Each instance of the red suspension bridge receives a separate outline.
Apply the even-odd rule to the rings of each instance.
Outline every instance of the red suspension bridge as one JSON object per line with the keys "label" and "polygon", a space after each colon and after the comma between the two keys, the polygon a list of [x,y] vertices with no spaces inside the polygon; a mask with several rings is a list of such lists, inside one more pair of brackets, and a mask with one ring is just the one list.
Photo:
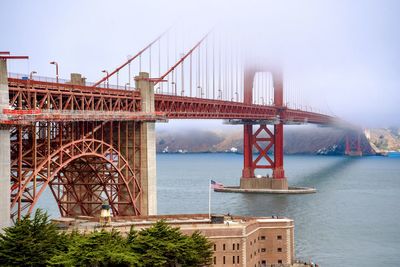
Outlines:
{"label": "red suspension bridge", "polygon": [[[279,190],[288,188],[283,161],[283,132],[285,124],[300,124],[309,123],[332,126],[339,124],[337,118],[318,112],[301,104],[299,94],[283,76],[282,70],[278,67],[259,60],[251,61],[236,47],[222,45],[222,39],[211,33],[206,35],[191,47],[179,49],[171,44],[171,34],[167,31],[113,71],[102,70],[105,76],[96,83],[89,83],[79,74],[71,74],[71,80],[58,79],[58,63],[51,62],[57,66],[57,78],[53,79],[30,75],[8,74],[6,61],[25,57],[12,56],[7,52],[0,52],[0,111],[1,115],[0,128],[1,163],[0,170],[0,193],[2,204],[10,201],[10,205],[3,205],[0,216],[10,214],[12,218],[20,218],[23,214],[31,212],[45,189],[49,188],[56,200],[62,217],[82,215],[97,216],[105,199],[110,203],[114,216],[156,214],[155,122],[171,119],[223,119],[233,124],[243,124],[244,160],[241,182],[243,186],[252,186],[256,169],[271,169],[270,188]],[[346,153],[361,155],[361,150],[358,132],[346,140]],[[116,85],[111,85],[110,80],[116,81]]]}

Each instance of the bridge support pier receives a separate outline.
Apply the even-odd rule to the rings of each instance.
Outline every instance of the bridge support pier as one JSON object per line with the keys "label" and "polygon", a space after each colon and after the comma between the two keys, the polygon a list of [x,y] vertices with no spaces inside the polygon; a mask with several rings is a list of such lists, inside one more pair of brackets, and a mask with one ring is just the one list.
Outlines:
{"label": "bridge support pier", "polygon": [[[11,197],[10,192],[10,132],[8,127],[2,127],[0,124],[0,204],[0,233],[3,228],[9,226],[10,222],[10,205],[9,205]],[[9,104],[9,95],[8,84],[7,69],[6,60],[0,59],[0,121],[3,116],[3,109],[8,108]]]}
{"label": "bridge support pier", "polygon": [[[141,122],[140,131],[140,135],[141,139],[140,142],[141,160],[140,164],[141,176],[141,183],[143,191],[141,210],[143,215],[157,215],[157,198],[156,175],[156,145],[155,122]],[[141,106],[142,112],[150,113],[155,111],[154,100],[154,83],[151,81],[148,73],[142,72],[135,78],[136,82],[136,88],[139,88],[141,94],[142,100]]]}

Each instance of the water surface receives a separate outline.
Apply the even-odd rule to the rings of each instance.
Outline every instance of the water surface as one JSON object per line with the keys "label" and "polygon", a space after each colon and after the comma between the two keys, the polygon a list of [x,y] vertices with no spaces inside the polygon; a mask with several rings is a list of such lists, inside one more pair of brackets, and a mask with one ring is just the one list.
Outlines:
{"label": "water surface", "polygon": [[[285,156],[286,175],[291,185],[308,186],[317,187],[318,193],[308,195],[276,195],[254,194],[212,193],[212,212],[263,216],[274,215],[286,216],[295,219],[295,236],[296,256],[306,260],[310,258],[324,266],[400,266],[400,158],[376,157],[351,158],[345,157],[302,156]],[[242,166],[242,155],[232,154],[161,154],[157,156],[158,194],[158,213],[208,213],[208,182],[210,178],[228,185],[238,185]]]}

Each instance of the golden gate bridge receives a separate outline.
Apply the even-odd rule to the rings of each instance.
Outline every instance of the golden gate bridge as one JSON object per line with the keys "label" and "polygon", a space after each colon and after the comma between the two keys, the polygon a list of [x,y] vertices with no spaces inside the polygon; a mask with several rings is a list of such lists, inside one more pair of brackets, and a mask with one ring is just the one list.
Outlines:
{"label": "golden gate bridge", "polygon": [[[243,125],[243,172],[238,175],[243,183],[253,184],[256,170],[271,170],[271,189],[280,190],[289,189],[284,170],[283,134],[284,124],[303,124],[307,123],[337,127],[346,127],[350,129],[346,139],[346,155],[362,155],[359,130],[335,117],[318,112],[300,103],[298,95],[284,78],[280,66],[258,58],[253,59],[233,44],[223,45],[223,39],[213,32],[206,34],[182,53],[168,31],[158,37],[133,56],[112,71],[102,70],[104,77],[95,83],[90,83],[80,74],[71,74],[71,80],[59,79],[57,62],[51,62],[56,68],[56,78],[39,77],[34,71],[28,75],[7,73],[7,60],[26,59],[22,56],[13,56],[8,52],[0,52],[0,137],[1,155],[0,162],[1,190],[0,194],[2,203],[11,202],[2,208],[0,216],[8,214],[15,220],[32,211],[46,187],[50,189],[57,203],[62,216],[98,216],[104,199],[109,202],[114,216],[156,214],[155,122],[173,119],[224,119],[230,123]],[[115,85],[109,83],[115,80]]]}

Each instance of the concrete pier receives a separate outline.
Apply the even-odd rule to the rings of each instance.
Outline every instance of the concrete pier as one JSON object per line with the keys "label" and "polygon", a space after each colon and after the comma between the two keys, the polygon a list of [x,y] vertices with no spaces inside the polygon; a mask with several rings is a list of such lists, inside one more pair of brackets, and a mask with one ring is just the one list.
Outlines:
{"label": "concrete pier", "polygon": [[302,187],[288,186],[287,178],[276,179],[272,177],[262,177],[258,178],[254,177],[255,178],[240,178],[240,186],[225,186],[221,188],[214,189],[215,192],[236,193],[252,193],[275,194],[307,194],[316,192],[316,188]]}
{"label": "concrete pier", "polygon": [[288,187],[287,178],[276,179],[272,177],[262,177],[260,178],[241,178],[240,181],[240,188],[245,189],[261,189],[280,190],[286,190],[290,187]]}
{"label": "concrete pier", "polygon": [[[10,225],[10,160],[10,133],[8,127],[2,127],[0,124],[0,233],[3,228]],[[7,69],[6,60],[0,60],[0,120],[3,116],[3,109],[9,107],[9,93],[8,84]]]}
{"label": "concrete pier", "polygon": [[[155,122],[142,122],[140,128],[140,134],[141,138],[140,149],[141,153],[140,157],[141,161],[141,182],[143,197],[142,196],[141,210],[143,215],[157,215],[157,197],[156,174],[156,145]],[[155,112],[154,99],[154,83],[149,80],[149,73],[142,72],[135,78],[136,82],[136,87],[140,90],[142,102],[141,104],[142,112]]]}

